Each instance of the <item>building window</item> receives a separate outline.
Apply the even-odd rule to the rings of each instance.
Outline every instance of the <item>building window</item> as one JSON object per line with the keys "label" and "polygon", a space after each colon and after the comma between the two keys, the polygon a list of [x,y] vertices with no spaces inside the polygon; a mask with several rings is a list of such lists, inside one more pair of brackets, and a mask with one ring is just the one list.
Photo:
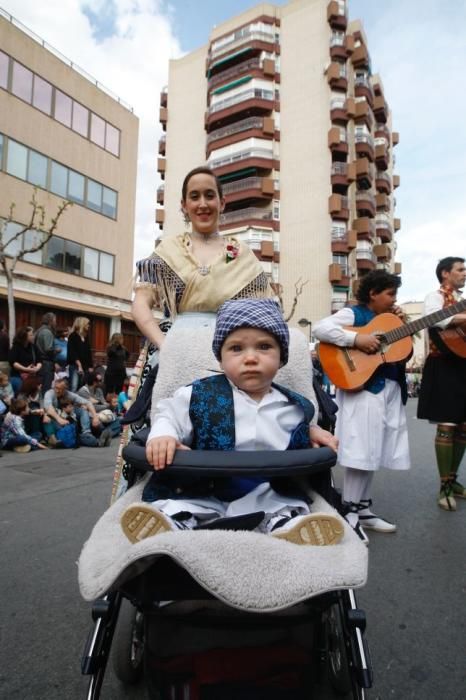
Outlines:
{"label": "building window", "polygon": [[65,242],[64,239],[52,236],[48,242],[46,248],[46,253],[44,261],[44,265],[62,271],[64,263],[64,246]]}
{"label": "building window", "polygon": [[[34,230],[27,230],[24,235],[24,248],[31,248],[36,246],[41,243],[42,238],[41,234]],[[33,263],[38,264],[42,264],[42,248],[34,252],[26,254],[23,259],[24,261]]]}
{"label": "building window", "polygon": [[12,81],[12,85],[11,89],[12,93],[21,99],[31,104],[32,94],[32,89],[33,75],[31,71],[15,61],[13,61]]}
{"label": "building window", "polygon": [[13,94],[43,112],[49,115],[53,114],[53,118],[82,136],[91,141],[115,156],[119,157],[120,147],[120,130],[115,127],[74,100],[44,79],[13,59],[11,59],[12,67],[11,83],[9,87],[9,71],[10,57],[0,50],[0,88],[8,90]]}
{"label": "building window", "polygon": [[340,265],[342,273],[344,276],[348,276],[348,255],[334,254],[332,257],[333,263],[336,263]]}
{"label": "building window", "polygon": [[66,167],[27,147],[0,134],[0,170],[2,170],[2,155],[3,147],[7,144],[6,172],[12,175],[51,192],[59,196],[79,204],[116,220],[117,216],[118,193],[114,190],[103,185],[77,172]]}
{"label": "building window", "polygon": [[112,255],[101,252],[100,254],[99,275],[99,280],[105,282],[109,283],[113,283],[113,263],[114,259]]}
{"label": "building window", "polygon": [[49,115],[51,114],[52,102],[52,86],[47,82],[35,74],[34,80],[33,93],[33,106],[45,113]]}
{"label": "building window", "polygon": [[84,259],[83,276],[93,279],[97,280],[99,271],[99,252],[95,249],[84,247]]}
{"label": "building window", "polygon": [[71,241],[66,241],[65,250],[64,271],[71,274],[77,275],[81,275],[81,253],[82,247],[78,244]]}

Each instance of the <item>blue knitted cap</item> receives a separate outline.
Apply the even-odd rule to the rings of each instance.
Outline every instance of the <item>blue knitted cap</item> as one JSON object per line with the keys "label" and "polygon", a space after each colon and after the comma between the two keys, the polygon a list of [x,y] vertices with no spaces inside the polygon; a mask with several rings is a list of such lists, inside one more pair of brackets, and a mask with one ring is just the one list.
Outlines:
{"label": "blue knitted cap", "polygon": [[277,302],[271,299],[241,299],[228,301],[222,304],[217,313],[216,325],[213,340],[212,349],[215,356],[220,362],[221,356],[221,348],[227,337],[232,332],[241,328],[256,328],[266,331],[274,336],[280,345],[282,366],[286,364],[288,360],[289,330],[284,320],[282,312]]}

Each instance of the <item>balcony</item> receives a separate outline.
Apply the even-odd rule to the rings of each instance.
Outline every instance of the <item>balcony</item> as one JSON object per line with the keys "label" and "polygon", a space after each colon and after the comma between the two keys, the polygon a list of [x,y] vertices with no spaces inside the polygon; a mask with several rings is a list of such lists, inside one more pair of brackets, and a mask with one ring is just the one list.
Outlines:
{"label": "balcony", "polygon": [[400,262],[395,262],[394,265],[393,273],[397,275],[401,275],[402,271],[402,263]]}
{"label": "balcony", "polygon": [[374,222],[371,218],[367,217],[357,217],[353,223],[353,227],[356,231],[358,240],[367,240],[372,241],[375,236],[376,232],[376,228]]}
{"label": "balcony", "polygon": [[168,97],[168,88],[166,85],[162,90],[160,94],[160,107],[167,107]]}
{"label": "balcony", "polygon": [[164,221],[165,217],[165,213],[163,209],[156,209],[156,224],[158,224],[160,228],[163,228]]}
{"label": "balcony", "polygon": [[333,284],[337,283],[341,283],[343,277],[343,273],[342,266],[337,263],[331,263],[329,266],[329,282]]}
{"label": "balcony", "polygon": [[390,246],[385,243],[384,244],[374,245],[373,248],[373,252],[376,257],[378,261],[388,261],[391,259],[392,253]]}
{"label": "balcony", "polygon": [[226,83],[239,77],[245,73],[249,74],[253,77],[261,77],[268,76],[273,77],[275,74],[275,61],[268,59],[261,60],[258,55],[245,61],[238,63],[230,68],[222,71],[214,75],[208,79],[208,87],[210,91],[218,86]]}
{"label": "balcony", "polygon": [[357,185],[359,190],[364,189],[371,189],[374,179],[375,169],[372,163],[370,163],[369,159],[365,157],[360,157],[354,162],[356,177]]}
{"label": "balcony", "polygon": [[360,42],[359,46],[355,46],[351,59],[353,67],[356,69],[364,68],[365,69],[369,69],[370,63],[370,59],[369,54],[367,48],[364,44]]}
{"label": "balcony", "polygon": [[346,156],[348,152],[348,146],[347,142],[346,129],[336,126],[330,129],[328,133],[328,145],[332,153],[336,154],[340,156]]}
{"label": "balcony", "polygon": [[378,123],[386,123],[388,118],[388,108],[387,104],[383,95],[377,95],[374,97],[373,108],[374,115]]}
{"label": "balcony", "polygon": [[227,204],[246,199],[260,199],[271,200],[275,194],[274,182],[272,178],[250,177],[226,183],[222,185],[223,194],[226,199]]}
{"label": "balcony", "polygon": [[401,229],[401,219],[397,218],[394,218],[393,221],[394,228],[395,232]]}
{"label": "balcony", "polygon": [[166,169],[166,159],[164,158],[158,158],[157,161],[157,170],[160,174],[163,180]]}
{"label": "balcony", "polygon": [[333,298],[331,300],[331,314],[335,313],[345,307],[347,303],[347,299]]}
{"label": "balcony", "polygon": [[162,185],[157,188],[157,204],[163,205],[164,203],[164,191],[165,187],[166,186]]}
{"label": "balcony", "polygon": [[258,225],[264,227],[265,225],[270,228],[275,230],[279,230],[279,221],[273,219],[272,210],[256,207],[247,207],[249,208],[235,210],[223,213],[220,218],[220,230],[223,230],[235,227],[236,224],[241,225],[247,224],[249,226]]}
{"label": "balcony", "polygon": [[355,133],[355,150],[358,157],[364,157],[368,158],[372,163],[374,159],[374,143],[373,138],[370,134],[366,133]]}
{"label": "balcony", "polygon": [[386,124],[376,123],[374,134],[375,138],[383,138],[386,140],[387,144],[390,144],[391,138],[390,130],[389,129]]}
{"label": "balcony", "polygon": [[346,92],[348,83],[347,78],[347,70],[345,64],[334,61],[333,60],[327,70],[327,80],[331,88],[335,90],[341,90]]}
{"label": "balcony", "polygon": [[163,128],[165,131],[168,118],[168,111],[166,107],[161,107],[159,111],[159,120],[162,125]]}
{"label": "balcony", "polygon": [[343,1],[333,0],[328,3],[327,10],[327,19],[332,29],[339,30],[345,30],[347,26],[347,14],[346,3]]}
{"label": "balcony", "polygon": [[330,117],[332,122],[342,122],[347,123],[350,116],[347,109],[347,101],[343,95],[342,97],[334,98],[330,102]]}
{"label": "balcony", "polygon": [[375,220],[376,231],[376,235],[380,238],[382,242],[386,243],[391,241],[393,236],[392,224],[389,215],[378,215]]}
{"label": "balcony", "polygon": [[248,115],[270,113],[274,107],[274,91],[257,88],[251,88],[242,92],[214,103],[209,108],[206,115],[206,126],[210,126],[214,123],[220,122],[228,117],[244,112]]}
{"label": "balcony", "polygon": [[354,87],[354,91],[355,97],[365,97],[370,106],[372,107],[374,98],[374,94],[372,86],[369,80],[368,76],[360,75],[355,77]]}
{"label": "balcony", "polygon": [[357,243],[357,234],[355,230],[343,230],[339,227],[333,226],[331,236],[331,247],[332,253],[339,254],[346,254],[356,247]]}
{"label": "balcony", "polygon": [[375,162],[378,169],[382,171],[387,169],[389,164],[389,156],[387,143],[385,138],[376,138],[375,141]]}
{"label": "balcony", "polygon": [[388,195],[391,191],[391,179],[389,175],[385,172],[381,171],[377,171],[376,176],[375,183],[377,191],[384,193]]}
{"label": "balcony", "polygon": [[354,163],[349,164],[337,161],[332,163],[331,168],[331,182],[332,186],[346,188],[349,184],[355,180],[356,174],[356,169]]}
{"label": "balcony", "polygon": [[333,218],[341,220],[349,220],[348,198],[339,194],[332,194],[329,198],[328,205],[328,209],[329,213]]}
{"label": "balcony", "polygon": [[376,269],[377,259],[373,252],[366,250],[356,250],[356,265],[358,271],[368,271]]}
{"label": "balcony", "polygon": [[363,216],[374,217],[376,212],[376,203],[374,195],[368,190],[356,193],[356,209],[358,216]]}
{"label": "balcony", "polygon": [[210,158],[208,162],[208,166],[213,169],[218,176],[224,175],[248,168],[256,168],[260,170],[272,170],[274,166],[274,158],[273,151],[265,148],[251,148],[219,158]]}
{"label": "balcony", "polygon": [[275,132],[275,125],[273,117],[248,117],[248,118],[237,121],[212,131],[207,136],[207,155],[209,156],[213,148],[217,149],[230,144],[252,137],[272,139]]}
{"label": "balcony", "polygon": [[376,202],[377,211],[386,212],[390,211],[390,199],[388,195],[384,193],[377,193],[375,198]]}
{"label": "balcony", "polygon": [[392,145],[395,146],[399,143],[399,133],[397,132],[392,132]]}
{"label": "balcony", "polygon": [[[262,50],[272,52],[275,42],[275,31],[267,32],[255,30],[251,31],[243,27],[242,35],[235,38],[234,34],[231,35],[231,40],[213,48],[218,41],[214,42],[209,53],[208,58],[211,70],[217,67],[220,62],[215,61],[222,56],[224,57],[231,52],[247,45],[249,49],[253,49],[258,51]],[[229,55],[221,61],[236,57],[239,52],[235,51],[234,57]]]}
{"label": "balcony", "polygon": [[158,142],[158,151],[159,155],[165,156],[166,152],[166,135],[164,134],[163,133]]}
{"label": "balcony", "polygon": [[354,49],[354,39],[352,35],[347,35],[343,32],[335,31],[332,35],[330,41],[330,57],[333,59],[342,60],[346,60],[349,55],[351,55]]}
{"label": "balcony", "polygon": [[394,174],[393,177],[393,188],[395,188],[399,187],[400,183],[400,176]]}
{"label": "balcony", "polygon": [[373,118],[371,109],[366,99],[359,98],[355,103],[354,119],[357,124],[365,124],[369,130],[372,128],[373,122]]}

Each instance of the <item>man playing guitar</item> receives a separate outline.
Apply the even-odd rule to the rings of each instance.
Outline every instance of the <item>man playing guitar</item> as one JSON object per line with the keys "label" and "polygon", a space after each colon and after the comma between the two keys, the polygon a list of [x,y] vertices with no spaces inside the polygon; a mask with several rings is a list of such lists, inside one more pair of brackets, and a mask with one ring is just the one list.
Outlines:
{"label": "man playing guitar", "polygon": [[[396,526],[371,512],[371,485],[374,472],[381,467],[399,470],[409,469],[410,465],[407,424],[404,406],[407,394],[404,362],[386,362],[381,365],[364,385],[357,391],[337,390],[336,398],[339,408],[336,425],[336,435],[339,439],[338,460],[344,468],[343,500],[347,510],[346,519],[365,543],[369,542],[364,529],[387,533],[396,532]],[[363,327],[379,314],[390,312],[401,316],[401,310],[395,306],[397,290],[401,283],[400,278],[383,270],[376,270],[366,274],[361,280],[356,296],[358,305],[346,307],[315,324],[313,331],[318,340],[342,347],[354,347],[368,354],[376,353],[382,344],[376,335],[357,332],[346,327]]]}
{"label": "man playing guitar", "polygon": [[[435,440],[435,449],[440,480],[440,492],[438,498],[438,505],[445,510],[456,511],[456,498],[466,498],[466,488],[456,479],[466,444],[466,312],[461,312],[439,323],[429,331],[430,351],[425,364],[421,385],[418,407],[418,418],[425,419],[438,424]],[[440,289],[429,294],[425,300],[425,313],[435,312],[456,303],[462,298],[459,290],[463,288],[466,282],[466,270],[464,257],[446,257],[439,261],[435,272],[440,283]],[[452,335],[456,335],[456,345],[451,345],[448,341]],[[463,353],[457,355],[453,352]]]}

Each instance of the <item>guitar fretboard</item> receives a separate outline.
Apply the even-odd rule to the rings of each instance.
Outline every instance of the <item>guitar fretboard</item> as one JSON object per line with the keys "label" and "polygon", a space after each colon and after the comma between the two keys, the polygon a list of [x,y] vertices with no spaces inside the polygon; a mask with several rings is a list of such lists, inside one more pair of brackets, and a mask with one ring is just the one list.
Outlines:
{"label": "guitar fretboard", "polygon": [[390,344],[408,336],[412,335],[418,331],[428,327],[433,326],[441,321],[454,315],[466,309],[466,298],[455,304],[444,308],[438,311],[406,324],[383,334],[385,341]]}

